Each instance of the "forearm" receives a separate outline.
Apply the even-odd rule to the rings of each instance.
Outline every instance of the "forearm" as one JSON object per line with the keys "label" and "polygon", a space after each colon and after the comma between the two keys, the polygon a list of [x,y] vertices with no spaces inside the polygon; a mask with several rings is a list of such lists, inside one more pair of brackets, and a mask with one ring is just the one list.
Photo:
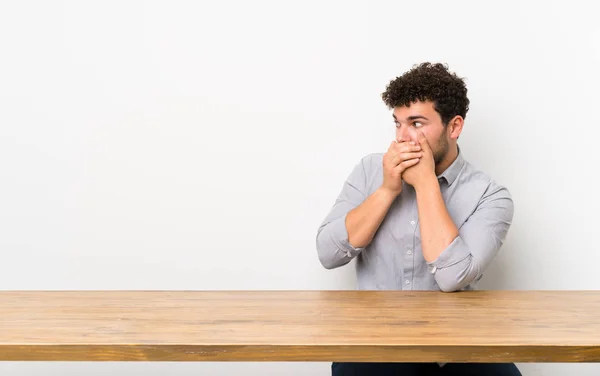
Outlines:
{"label": "forearm", "polygon": [[367,246],[372,240],[379,227],[383,221],[397,194],[383,188],[380,188],[372,194],[360,205],[348,213],[346,217],[346,226],[348,233],[348,240],[351,245],[358,248]]}
{"label": "forearm", "polygon": [[421,239],[423,256],[427,262],[431,262],[437,259],[440,255],[453,241],[460,233],[449,214],[442,196],[437,178],[434,176],[416,188],[418,211],[420,226]]}

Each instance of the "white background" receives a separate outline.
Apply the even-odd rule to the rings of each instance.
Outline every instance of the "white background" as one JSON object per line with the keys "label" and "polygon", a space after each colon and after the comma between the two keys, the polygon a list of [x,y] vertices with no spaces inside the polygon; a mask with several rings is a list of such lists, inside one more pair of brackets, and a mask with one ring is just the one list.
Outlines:
{"label": "white background", "polygon": [[[471,104],[460,144],[466,158],[512,191],[516,216],[504,248],[484,278],[483,289],[600,289],[597,240],[600,205],[597,190],[600,84],[600,28],[592,1],[497,2],[431,1],[239,1],[3,1],[0,6],[0,245],[0,289],[354,289],[353,265],[328,272],[317,262],[315,233],[355,163],[366,153],[385,151],[395,132],[390,114],[379,97],[388,82],[420,61],[445,62],[467,80]],[[328,375],[329,363],[8,363],[0,363],[2,375]],[[524,375],[598,375],[600,365],[552,364],[521,364]]]}

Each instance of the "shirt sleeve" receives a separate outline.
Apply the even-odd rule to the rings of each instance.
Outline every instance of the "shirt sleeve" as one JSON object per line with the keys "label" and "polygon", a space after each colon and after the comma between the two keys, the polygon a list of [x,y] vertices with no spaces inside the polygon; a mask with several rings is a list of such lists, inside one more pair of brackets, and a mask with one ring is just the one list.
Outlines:
{"label": "shirt sleeve", "polygon": [[475,211],[459,229],[459,234],[452,242],[439,256],[436,260],[428,263],[430,270],[434,275],[437,283],[441,290],[447,292],[457,291],[482,277],[484,271],[499,251],[505,239],[511,224],[514,212],[514,206],[512,198],[508,190],[500,186],[488,188]]}
{"label": "shirt sleeve", "polygon": [[364,247],[357,248],[352,246],[349,242],[347,229],[345,223],[348,212],[360,205],[366,199],[366,176],[364,164],[366,158],[362,158],[347,178],[333,206],[318,229],[316,239],[316,246],[321,264],[327,269],[333,269],[344,265],[348,263],[362,251]]}

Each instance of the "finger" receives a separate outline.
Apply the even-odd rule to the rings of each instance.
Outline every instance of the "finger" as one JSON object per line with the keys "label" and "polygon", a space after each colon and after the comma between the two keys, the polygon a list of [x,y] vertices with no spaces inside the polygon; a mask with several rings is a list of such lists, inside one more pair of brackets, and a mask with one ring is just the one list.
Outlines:
{"label": "finger", "polygon": [[397,143],[393,141],[384,158],[386,160],[393,166],[395,166],[401,162],[401,161],[410,158],[404,158],[398,159],[402,153],[411,153],[418,152],[422,150],[421,146],[417,143],[413,141],[402,141]]}
{"label": "finger", "polygon": [[407,160],[418,158],[422,158],[423,154],[422,152],[410,152],[406,153],[401,153],[395,156],[391,159],[392,166],[396,166],[403,162]]}
{"label": "finger", "polygon": [[412,141],[406,141],[404,142],[398,143],[395,147],[395,148],[397,152],[406,152],[417,151],[421,150],[421,146],[418,142]]}
{"label": "finger", "polygon": [[418,134],[418,139],[419,145],[423,148],[429,148],[429,144],[426,137],[425,136],[421,130],[417,130]]}
{"label": "finger", "polygon": [[419,162],[420,158],[414,158],[416,159],[411,159],[404,161],[394,168],[394,172],[397,174],[401,174],[402,173],[407,169],[415,165]]}
{"label": "finger", "polygon": [[393,140],[390,144],[388,149],[386,153],[386,157],[389,159],[391,159],[397,155],[399,154],[399,145],[405,144],[404,143],[404,141],[398,142],[397,140]]}

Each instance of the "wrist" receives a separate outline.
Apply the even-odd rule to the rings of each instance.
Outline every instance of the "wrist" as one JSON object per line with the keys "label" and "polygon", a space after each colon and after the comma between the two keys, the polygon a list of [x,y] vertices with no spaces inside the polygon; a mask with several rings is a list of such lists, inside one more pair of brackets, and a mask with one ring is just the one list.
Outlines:
{"label": "wrist", "polygon": [[380,186],[377,190],[378,195],[384,199],[385,201],[389,201],[391,203],[401,192],[401,190],[397,191],[392,190],[383,186]]}
{"label": "wrist", "polygon": [[426,177],[422,180],[420,184],[414,187],[417,195],[428,193],[426,192],[439,191],[440,189],[439,182],[436,175],[435,174],[431,174]]}

